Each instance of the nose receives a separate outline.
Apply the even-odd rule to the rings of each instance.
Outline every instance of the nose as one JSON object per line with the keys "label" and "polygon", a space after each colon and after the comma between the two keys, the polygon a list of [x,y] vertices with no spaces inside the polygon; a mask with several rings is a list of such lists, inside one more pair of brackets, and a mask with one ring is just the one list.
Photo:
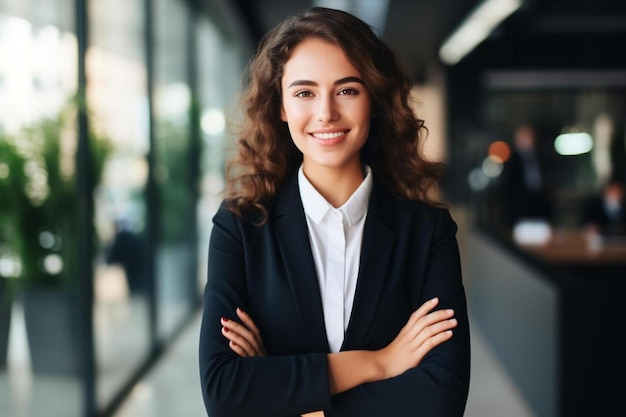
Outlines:
{"label": "nose", "polygon": [[339,117],[339,113],[336,107],[333,97],[329,95],[320,97],[318,104],[317,115],[318,121],[323,122],[329,122],[337,120]]}

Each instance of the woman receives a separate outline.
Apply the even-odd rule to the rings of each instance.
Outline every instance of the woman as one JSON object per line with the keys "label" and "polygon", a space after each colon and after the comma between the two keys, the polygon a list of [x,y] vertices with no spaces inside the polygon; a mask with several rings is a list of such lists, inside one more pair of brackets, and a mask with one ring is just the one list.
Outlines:
{"label": "woman", "polygon": [[428,192],[441,173],[442,165],[426,161],[419,153],[425,129],[410,107],[410,85],[389,48],[360,20],[344,12],[316,7],[304,13],[289,17],[266,35],[249,67],[249,82],[242,101],[246,116],[235,159],[228,172],[225,202],[214,217],[200,343],[200,369],[204,400],[209,416],[295,416],[313,412],[320,416],[462,416],[469,388],[469,329],[455,233],[457,228],[446,209],[429,200]]}

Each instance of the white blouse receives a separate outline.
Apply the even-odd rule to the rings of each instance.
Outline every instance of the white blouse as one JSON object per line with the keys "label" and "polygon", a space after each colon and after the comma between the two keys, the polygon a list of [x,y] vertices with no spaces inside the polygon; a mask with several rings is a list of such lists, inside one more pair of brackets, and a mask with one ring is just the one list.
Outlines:
{"label": "white blouse", "polygon": [[299,189],[307,221],[310,242],[317,274],[323,307],[325,324],[328,341],[331,352],[340,351],[351,314],[357,281],[363,232],[372,186],[372,176],[370,167],[365,165],[365,179],[345,204],[338,208],[332,207],[313,186],[305,176],[301,166],[298,175]]}

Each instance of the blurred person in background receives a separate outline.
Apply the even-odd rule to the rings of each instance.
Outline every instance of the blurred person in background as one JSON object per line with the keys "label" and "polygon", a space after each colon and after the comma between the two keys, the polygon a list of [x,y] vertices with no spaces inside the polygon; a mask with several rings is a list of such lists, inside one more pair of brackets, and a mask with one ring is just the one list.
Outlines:
{"label": "blurred person in background", "polygon": [[508,219],[508,224],[512,227],[523,221],[541,221],[550,224],[553,220],[553,213],[552,204],[545,188],[545,171],[543,163],[536,146],[536,131],[531,125],[523,123],[517,126],[514,131],[511,157],[504,165],[502,176],[503,205],[505,209],[504,217]]}
{"label": "blurred person in background", "polygon": [[106,260],[107,264],[118,264],[123,267],[125,274],[129,291],[131,295],[146,295],[147,291],[147,286],[145,268],[146,261],[145,250],[145,243],[141,235],[135,232],[131,229],[129,220],[123,218],[115,221],[115,232],[113,240],[107,249],[106,254]]}
{"label": "blurred person in background", "polygon": [[583,230],[586,235],[599,235],[607,237],[622,237],[626,238],[626,195],[624,182],[619,180],[617,177],[613,177],[605,184],[601,195],[590,198],[584,205],[581,216],[580,223]]}
{"label": "blurred person in background", "polygon": [[446,208],[429,197],[429,191],[441,176],[442,164],[425,160],[421,153],[426,128],[410,107],[411,82],[402,72],[393,52],[377,37],[366,23],[345,12],[322,8],[290,16],[265,35],[248,70],[249,81],[243,97],[244,122],[236,158],[227,173],[225,200],[213,220],[199,349],[202,393],[209,416],[355,416],[422,416],[461,417],[465,411],[470,379],[469,325],[454,222]]}

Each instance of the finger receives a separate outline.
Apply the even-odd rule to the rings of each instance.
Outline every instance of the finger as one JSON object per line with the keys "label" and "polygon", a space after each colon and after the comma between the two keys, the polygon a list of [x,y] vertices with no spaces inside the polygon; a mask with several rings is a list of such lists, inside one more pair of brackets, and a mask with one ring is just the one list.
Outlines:
{"label": "finger", "polygon": [[233,342],[240,347],[245,351],[246,356],[259,356],[257,351],[246,339],[236,332],[231,330],[226,327],[222,327],[222,334],[231,342]]}
{"label": "finger", "polygon": [[235,330],[232,330],[225,326],[222,329],[222,334],[230,341],[234,342],[238,345],[244,350],[248,356],[259,356],[260,354],[258,349],[252,342],[251,344],[249,340],[246,336],[239,333]]}
{"label": "finger", "polygon": [[412,328],[408,329],[408,336],[413,339],[431,325],[451,319],[454,315],[454,310],[450,309],[445,309],[443,310],[438,310],[430,313],[425,316],[421,317],[414,323]]}
{"label": "finger", "polygon": [[264,356],[266,353],[260,331],[252,319],[249,314],[239,307],[238,307],[236,311],[238,316],[242,321],[250,330],[254,334],[259,349]]}
{"label": "finger", "polygon": [[246,351],[239,346],[239,345],[232,341],[229,341],[229,348],[235,352],[235,353],[241,357],[249,357]]}
{"label": "finger", "polygon": [[447,320],[437,322],[427,327],[422,331],[416,335],[415,342],[414,346],[418,347],[427,342],[429,339],[453,329],[458,323],[456,319],[452,318]]}
{"label": "finger", "polygon": [[439,301],[437,297],[436,297],[429,300],[424,303],[416,310],[412,313],[404,327],[400,331],[397,337],[401,337],[407,333],[411,332],[416,323],[430,311],[435,308]]}
{"label": "finger", "polygon": [[249,329],[233,320],[222,318],[221,322],[224,328],[230,332],[229,340],[233,340],[247,350],[250,355],[257,356],[265,356],[266,354],[263,345]]}
{"label": "finger", "polygon": [[430,337],[426,340],[416,349],[416,353],[419,359],[418,360],[419,362],[432,350],[436,347],[449,340],[453,335],[453,330],[447,330],[436,334]]}
{"label": "finger", "polygon": [[260,332],[259,330],[250,316],[242,309],[238,307],[236,310],[237,315],[242,321],[245,326],[253,332],[256,336],[260,336]]}
{"label": "finger", "polygon": [[243,337],[250,343],[256,343],[257,339],[253,332],[245,326],[241,324],[234,320],[230,320],[226,318],[222,317],[221,324],[225,327]]}
{"label": "finger", "polygon": [[438,297],[435,297],[425,302],[416,310],[412,313],[409,319],[407,324],[413,325],[419,320],[424,317],[438,305],[439,301]]}

